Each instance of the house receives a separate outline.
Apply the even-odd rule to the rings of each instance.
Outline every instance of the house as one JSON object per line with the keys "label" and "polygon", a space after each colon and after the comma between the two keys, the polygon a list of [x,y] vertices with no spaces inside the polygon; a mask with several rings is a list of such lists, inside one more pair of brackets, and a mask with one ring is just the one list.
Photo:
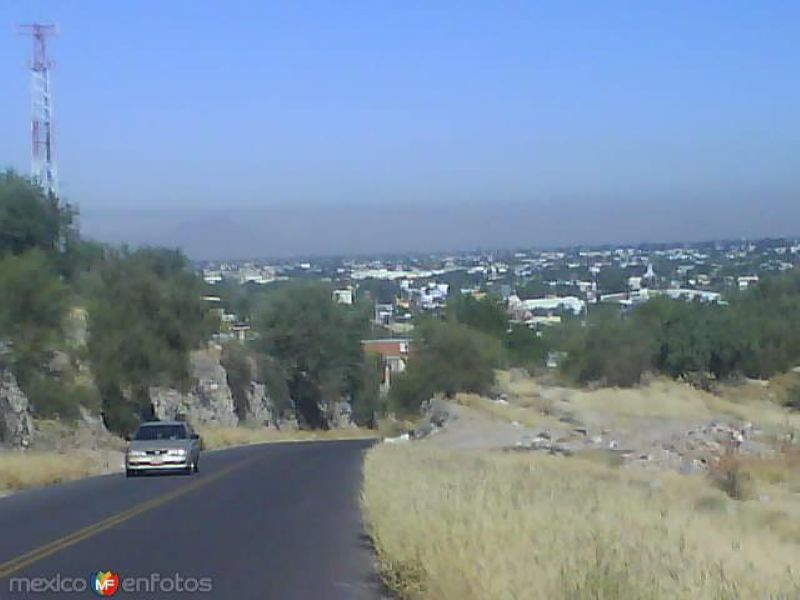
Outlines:
{"label": "house", "polygon": [[332,296],[334,301],[340,304],[351,305],[353,304],[353,292],[352,288],[346,288],[340,289],[333,290]]}
{"label": "house", "polygon": [[381,356],[383,361],[383,375],[381,385],[381,393],[387,393],[390,387],[392,378],[395,374],[404,372],[408,358],[411,352],[411,340],[407,338],[388,338],[386,339],[362,340],[362,347],[366,353],[377,354]]}
{"label": "house", "polygon": [[749,287],[758,283],[759,279],[758,275],[752,275],[748,276],[739,276],[737,279],[738,288],[741,290],[747,289]]}
{"label": "house", "polygon": [[568,311],[574,314],[579,314],[585,310],[586,302],[575,296],[556,296],[521,300],[517,295],[511,295],[508,300],[509,310],[523,310],[532,312],[544,312],[551,313],[561,311]]}

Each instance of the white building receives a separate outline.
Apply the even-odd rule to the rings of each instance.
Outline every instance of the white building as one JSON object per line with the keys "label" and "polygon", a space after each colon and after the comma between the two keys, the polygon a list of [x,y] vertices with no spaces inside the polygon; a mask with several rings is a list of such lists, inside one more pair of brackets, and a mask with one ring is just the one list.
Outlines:
{"label": "white building", "polygon": [[346,288],[342,289],[338,289],[334,290],[332,295],[334,301],[340,304],[351,305],[353,304],[353,290],[350,288]]}

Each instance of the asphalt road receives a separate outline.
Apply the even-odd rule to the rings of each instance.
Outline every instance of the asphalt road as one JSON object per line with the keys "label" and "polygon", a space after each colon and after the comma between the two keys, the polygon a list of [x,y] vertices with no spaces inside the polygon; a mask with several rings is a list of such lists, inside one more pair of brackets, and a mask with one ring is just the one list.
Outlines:
{"label": "asphalt road", "polygon": [[[369,440],[258,445],[202,454],[198,475],[159,475],[127,479],[122,475],[109,475],[23,492],[0,499],[0,598],[45,597],[93,597],[92,591],[52,593],[53,586],[77,588],[93,573],[110,570],[121,577],[121,590],[113,596],[119,598],[333,599],[354,600],[380,597],[373,569],[373,555],[362,529],[358,505],[362,457]],[[139,593],[126,591],[125,585],[139,585]],[[43,592],[30,592],[32,585],[43,587]],[[167,592],[178,585],[183,592]]]}

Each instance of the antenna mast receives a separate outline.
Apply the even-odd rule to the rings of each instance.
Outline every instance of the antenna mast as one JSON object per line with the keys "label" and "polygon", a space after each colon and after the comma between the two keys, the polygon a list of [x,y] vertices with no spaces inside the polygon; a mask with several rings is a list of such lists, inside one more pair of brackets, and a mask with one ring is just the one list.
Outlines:
{"label": "antenna mast", "polygon": [[32,143],[31,166],[31,177],[48,193],[58,197],[58,183],[53,150],[53,117],[51,88],[49,71],[53,63],[48,59],[46,42],[48,37],[55,35],[55,25],[31,24],[19,26],[20,33],[30,35],[33,41],[31,68],[31,139]]}

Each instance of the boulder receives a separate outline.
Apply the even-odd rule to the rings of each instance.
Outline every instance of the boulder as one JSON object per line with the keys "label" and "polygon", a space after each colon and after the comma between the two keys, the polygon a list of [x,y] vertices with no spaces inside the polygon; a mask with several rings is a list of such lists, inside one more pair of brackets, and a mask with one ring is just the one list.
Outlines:
{"label": "boulder", "polygon": [[0,443],[13,448],[24,448],[29,446],[33,438],[34,427],[27,396],[20,389],[14,376],[8,371],[1,371],[0,376]]}
{"label": "boulder", "polygon": [[219,361],[219,353],[211,351],[199,351],[191,353],[190,362],[190,373],[194,382],[188,394],[171,388],[155,387],[150,388],[150,396],[156,418],[163,420],[182,418],[194,424],[209,424],[225,426],[236,426],[238,422],[232,394],[227,382],[226,372]]}
{"label": "boulder", "polygon": [[271,400],[267,394],[265,385],[261,383],[251,382],[250,386],[245,392],[245,413],[243,419],[247,423],[256,425],[267,426],[273,421],[273,405]]}
{"label": "boulder", "polygon": [[330,421],[330,428],[340,428],[353,427],[354,425],[351,403],[344,401],[335,402],[332,408],[332,413]]}

